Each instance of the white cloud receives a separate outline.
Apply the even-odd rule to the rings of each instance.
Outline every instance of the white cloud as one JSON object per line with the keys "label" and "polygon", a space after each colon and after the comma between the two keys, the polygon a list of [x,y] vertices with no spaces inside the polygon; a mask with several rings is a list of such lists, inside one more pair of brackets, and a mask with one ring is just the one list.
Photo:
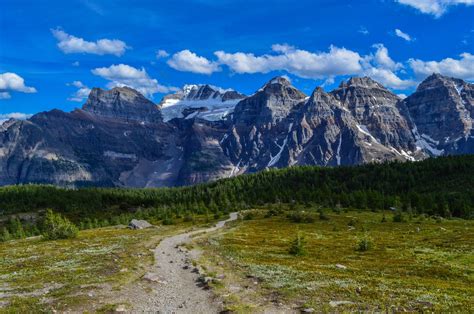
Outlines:
{"label": "white cloud", "polygon": [[26,93],[35,93],[38,91],[33,87],[29,87],[24,84],[24,79],[15,73],[6,72],[1,74],[0,75],[0,99],[7,99],[11,98],[10,92],[12,91]]}
{"label": "white cloud", "polygon": [[190,72],[202,74],[211,74],[217,72],[221,70],[218,64],[209,60],[204,57],[199,56],[192,52],[188,50],[183,50],[176,53],[166,62],[169,66],[179,71]]}
{"label": "white cloud", "polygon": [[474,80],[474,55],[466,52],[460,55],[460,59],[446,58],[439,61],[425,61],[417,59],[410,59],[408,62],[416,76],[420,77],[424,77],[433,73],[439,73],[444,75],[463,79],[468,80]]}
{"label": "white cloud", "polygon": [[393,89],[402,90],[409,88],[417,84],[416,82],[410,79],[405,80],[400,78],[396,73],[404,68],[402,64],[394,61],[390,56],[387,48],[382,44],[376,44],[372,46],[376,49],[375,55],[366,56],[363,61],[363,75],[369,76],[383,85]]}
{"label": "white cloud", "polygon": [[418,10],[423,13],[432,15],[438,18],[442,16],[447,11],[448,7],[456,5],[465,5],[467,6],[474,5],[474,0],[395,0],[399,3],[410,6]]}
{"label": "white cloud", "polygon": [[83,84],[81,81],[75,81],[66,85],[71,86],[73,86],[79,89],[70,96],[67,100],[77,102],[81,102],[87,98],[89,96],[91,89]]}
{"label": "white cloud", "polygon": [[156,57],[157,59],[161,58],[165,58],[169,56],[169,53],[165,50],[158,50],[156,53]]}
{"label": "white cloud", "polygon": [[298,77],[304,78],[325,80],[325,84],[331,84],[336,76],[357,75],[367,75],[372,76],[388,87],[398,89],[405,89],[414,85],[415,81],[402,79],[395,73],[403,69],[403,65],[390,58],[387,48],[381,44],[373,45],[376,50],[375,54],[363,56],[356,52],[348,49],[331,46],[327,52],[313,52],[299,49],[287,44],[273,44],[272,49],[273,53],[258,56],[252,53],[216,51],[217,60],[213,61],[199,56],[188,50],[176,53],[168,62],[170,66],[181,71],[186,71],[210,74],[216,71],[220,71],[220,66],[225,65],[232,71],[239,74],[266,73],[274,71],[285,71]]}
{"label": "white cloud", "polygon": [[78,61],[76,61],[71,64],[76,67],[80,66],[80,62]]}
{"label": "white cloud", "polygon": [[92,70],[92,73],[105,79],[110,81],[107,85],[108,88],[128,86],[138,91],[146,96],[151,96],[156,93],[166,93],[177,90],[175,87],[170,87],[159,84],[157,80],[150,77],[149,76],[144,68],[139,69],[123,64],[119,64],[108,67],[97,68]]}
{"label": "white cloud", "polygon": [[382,44],[376,44],[372,47],[377,49],[375,54],[373,57],[371,56],[372,60],[379,66],[388,69],[392,70],[396,70],[400,69],[404,66],[403,65],[399,63],[394,61],[389,55],[388,49]]}
{"label": "white cloud", "polygon": [[24,120],[29,118],[33,115],[29,114],[22,113],[16,112],[11,112],[13,113],[0,114],[0,125],[4,123],[6,121],[13,118],[13,119]]}
{"label": "white cloud", "polygon": [[412,40],[411,36],[406,33],[405,33],[399,29],[395,29],[395,35],[407,41],[412,41]]}
{"label": "white cloud", "polygon": [[218,63],[227,65],[231,70],[237,73],[266,73],[278,70],[285,70],[290,73],[305,78],[322,79],[328,76],[341,75],[360,72],[361,68],[360,62],[362,58],[358,53],[347,49],[331,46],[328,52],[311,52],[304,50],[297,49],[291,46],[285,45],[273,45],[272,48],[276,54],[268,54],[257,56],[251,53],[245,53],[241,52],[233,53],[227,53],[223,51],[214,52],[218,59]]}
{"label": "white cloud", "polygon": [[387,87],[399,90],[403,90],[407,89],[416,85],[416,82],[410,79],[406,80],[401,79],[399,76],[389,69],[384,68],[380,67],[371,67],[363,71],[364,75],[368,76],[377,81],[383,85]]}
{"label": "white cloud", "polygon": [[60,50],[67,54],[74,53],[87,53],[101,55],[111,54],[113,55],[120,56],[124,54],[125,50],[129,48],[126,43],[120,40],[114,39],[100,39],[94,42],[83,40],[85,39],[68,34],[61,29],[57,28],[58,29],[50,29],[56,39],[59,41],[57,45]]}
{"label": "white cloud", "polygon": [[360,33],[364,35],[368,35],[369,33],[369,32],[366,27],[362,26],[361,26],[358,31]]}

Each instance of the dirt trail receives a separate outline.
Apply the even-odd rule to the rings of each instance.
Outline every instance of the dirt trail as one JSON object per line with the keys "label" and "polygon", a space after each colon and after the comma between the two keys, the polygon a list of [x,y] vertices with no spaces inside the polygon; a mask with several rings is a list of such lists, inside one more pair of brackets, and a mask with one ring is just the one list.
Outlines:
{"label": "dirt trail", "polygon": [[237,213],[231,213],[229,219],[217,223],[215,227],[195,231],[177,235],[162,240],[154,252],[155,260],[155,264],[151,271],[145,275],[153,284],[153,288],[151,292],[147,294],[146,298],[137,295],[137,299],[133,300],[133,312],[174,313],[218,313],[220,309],[218,304],[213,300],[211,291],[200,288],[197,282],[199,275],[191,270],[194,268],[186,262],[189,258],[197,258],[197,252],[187,252],[179,247],[182,244],[190,242],[192,236],[197,234],[215,231],[223,227],[226,223],[237,219]]}

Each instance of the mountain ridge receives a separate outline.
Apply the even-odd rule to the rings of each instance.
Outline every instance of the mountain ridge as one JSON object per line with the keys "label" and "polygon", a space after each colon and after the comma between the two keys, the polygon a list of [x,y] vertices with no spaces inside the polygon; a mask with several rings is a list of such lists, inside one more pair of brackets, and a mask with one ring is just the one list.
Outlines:
{"label": "mountain ridge", "polygon": [[[369,77],[350,78],[328,93],[318,86],[309,97],[296,88],[284,77],[274,77],[249,97],[232,90],[225,90],[207,84],[187,86],[171,96],[165,96],[160,104],[156,105],[138,92],[128,87],[118,87],[107,91],[94,87],[82,108],[67,113],[57,110],[39,113],[24,121],[9,120],[1,125],[0,132],[0,185],[28,183],[49,183],[68,186],[93,185],[143,187],[189,185],[276,167],[281,168],[293,165],[318,165],[327,166],[350,165],[391,160],[419,160],[432,156],[474,153],[474,85],[459,79],[433,74],[425,79],[414,93],[402,99]],[[173,108],[175,117],[167,118],[165,108]],[[176,104],[163,104],[170,99],[177,99]]]}

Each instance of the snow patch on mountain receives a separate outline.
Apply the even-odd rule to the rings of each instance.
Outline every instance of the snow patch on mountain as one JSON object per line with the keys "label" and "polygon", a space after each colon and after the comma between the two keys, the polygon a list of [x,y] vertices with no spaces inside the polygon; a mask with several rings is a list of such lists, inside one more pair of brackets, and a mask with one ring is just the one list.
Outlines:
{"label": "snow patch on mountain", "polygon": [[233,112],[235,105],[245,96],[231,89],[225,89],[211,85],[185,85],[182,89],[174,94],[168,95],[164,97],[160,104],[163,118],[165,122],[175,118],[184,118],[188,119],[195,118],[199,118],[211,121],[216,121],[221,120]]}

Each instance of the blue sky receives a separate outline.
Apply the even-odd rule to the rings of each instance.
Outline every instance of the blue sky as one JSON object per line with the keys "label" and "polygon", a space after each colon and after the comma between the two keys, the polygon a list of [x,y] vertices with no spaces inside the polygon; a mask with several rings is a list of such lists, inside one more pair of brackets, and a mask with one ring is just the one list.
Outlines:
{"label": "blue sky", "polygon": [[89,89],[93,87],[110,88],[117,85],[127,85],[137,88],[157,103],[163,95],[189,83],[207,83],[227,88],[233,88],[247,94],[252,93],[275,75],[287,75],[295,86],[309,94],[315,87],[323,85],[328,91],[350,76],[370,75],[399,94],[409,94],[420,80],[433,71],[474,81],[474,0],[384,0],[336,1],[276,0],[272,1],[250,0],[123,1],[73,0],[63,1],[2,0],[0,6],[0,119],[13,112],[30,114],[55,108],[69,111],[82,105]]}

